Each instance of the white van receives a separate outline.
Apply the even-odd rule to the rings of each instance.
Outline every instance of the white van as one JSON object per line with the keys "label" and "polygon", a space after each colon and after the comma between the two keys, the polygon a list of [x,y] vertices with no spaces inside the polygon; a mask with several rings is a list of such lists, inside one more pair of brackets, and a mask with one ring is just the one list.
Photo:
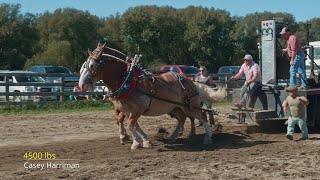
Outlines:
{"label": "white van", "polygon": [[[318,67],[320,67],[320,41],[316,41],[314,42],[310,42],[309,45],[314,47],[314,62],[319,66],[314,65],[314,71],[315,75],[319,75],[320,71],[320,69]],[[306,71],[307,77],[310,77],[311,67],[312,61],[311,61],[309,56],[307,56],[307,58],[305,62],[306,67]],[[309,54],[309,49],[307,49],[307,53]]]}
{"label": "white van", "polygon": [[[35,83],[39,83],[39,86],[9,86],[9,92],[36,92],[37,88],[42,90],[40,91],[44,92],[55,92],[59,91],[59,87],[55,86],[43,86],[40,84],[45,82],[45,81],[42,77],[38,76],[28,76],[27,74],[30,74],[35,72],[27,71],[16,71],[0,70],[0,78],[0,83],[4,83],[6,82],[6,78],[10,78],[7,80],[12,83],[25,83],[30,82]],[[17,102],[24,101],[30,101],[34,100],[34,96],[9,96],[9,99]],[[27,75],[23,76],[17,76],[11,75],[13,76],[7,76],[1,75],[1,73],[22,73]],[[57,96],[46,96],[44,97],[48,100],[57,100]],[[0,92],[5,92],[5,86],[0,86]],[[5,99],[5,96],[0,96],[0,99]]]}

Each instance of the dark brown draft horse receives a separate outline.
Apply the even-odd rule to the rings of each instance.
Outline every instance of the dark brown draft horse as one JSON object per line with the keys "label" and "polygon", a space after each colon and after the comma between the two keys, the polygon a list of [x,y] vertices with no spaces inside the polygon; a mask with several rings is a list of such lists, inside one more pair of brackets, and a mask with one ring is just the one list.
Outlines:
{"label": "dark brown draft horse", "polygon": [[81,76],[79,82],[80,87],[85,90],[99,80],[103,80],[105,84],[111,92],[110,95],[112,102],[115,106],[116,110],[119,110],[124,116],[128,117],[128,128],[132,134],[133,141],[131,149],[137,149],[142,140],[142,147],[152,147],[149,142],[147,136],[140,127],[137,121],[140,116],[157,116],[167,114],[177,119],[178,123],[177,127],[171,136],[172,140],[177,137],[181,128],[187,117],[196,118],[204,122],[204,126],[206,134],[204,140],[204,144],[208,144],[212,143],[212,133],[207,121],[206,114],[200,108],[201,101],[200,94],[199,88],[192,81],[185,77],[175,73],[171,72],[155,75],[148,72],[140,68],[137,64],[138,58],[133,59],[132,64],[122,59],[112,55],[109,48],[99,43],[97,47],[93,52],[89,51],[89,56],[81,72]]}

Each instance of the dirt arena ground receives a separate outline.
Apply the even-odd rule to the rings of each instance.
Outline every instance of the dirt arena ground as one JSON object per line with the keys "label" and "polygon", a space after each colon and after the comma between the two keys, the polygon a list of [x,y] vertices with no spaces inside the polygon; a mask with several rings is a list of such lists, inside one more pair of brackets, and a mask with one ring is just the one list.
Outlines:
{"label": "dirt arena ground", "polygon": [[[167,144],[159,137],[166,134],[157,134],[160,128],[172,132],[176,122],[167,115],[156,117],[144,117],[140,119],[141,126],[149,136],[153,145],[153,149],[139,149],[135,151],[130,150],[130,143],[123,145],[119,144],[118,130],[113,118],[113,112],[92,112],[34,115],[0,116],[0,179],[131,179],[240,179],[320,179],[320,134],[310,134],[311,139],[306,141],[290,141],[285,138],[285,129],[278,131],[267,131],[257,127],[243,124],[238,124],[233,120],[228,119],[228,108],[222,109],[217,119],[221,125],[221,132],[215,132],[212,145],[208,146],[202,145],[204,130],[200,127],[196,128],[197,136],[187,140],[190,125],[187,121],[185,134],[178,139],[175,144]],[[26,152],[39,152],[43,155],[41,160],[30,160],[23,158]],[[48,153],[57,158],[53,160],[43,159]],[[40,166],[31,168],[25,167],[34,164]],[[301,134],[296,132],[295,139],[300,138]],[[62,166],[53,166],[58,164]]]}

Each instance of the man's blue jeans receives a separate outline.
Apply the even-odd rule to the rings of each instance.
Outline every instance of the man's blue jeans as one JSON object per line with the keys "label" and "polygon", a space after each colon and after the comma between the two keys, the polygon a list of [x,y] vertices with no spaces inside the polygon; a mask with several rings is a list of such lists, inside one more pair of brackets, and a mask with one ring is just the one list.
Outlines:
{"label": "man's blue jeans", "polygon": [[253,82],[248,86],[246,82],[242,87],[241,93],[240,96],[240,104],[244,106],[245,107],[248,105],[246,104],[248,99],[248,95],[249,96],[251,97],[257,89],[261,86],[261,82],[259,81],[255,81],[257,82]]}
{"label": "man's blue jeans", "polygon": [[296,75],[297,73],[301,75],[301,86],[305,88],[307,88],[308,87],[306,75],[304,59],[304,53],[305,52],[302,51],[298,52],[294,60],[294,65],[292,66],[290,66],[290,86],[297,86],[296,81]]}
{"label": "man's blue jeans", "polygon": [[294,117],[290,116],[288,120],[287,133],[289,135],[293,135],[294,133],[295,125],[297,124],[299,127],[302,133],[302,139],[308,139],[308,130],[306,121],[298,117]]}

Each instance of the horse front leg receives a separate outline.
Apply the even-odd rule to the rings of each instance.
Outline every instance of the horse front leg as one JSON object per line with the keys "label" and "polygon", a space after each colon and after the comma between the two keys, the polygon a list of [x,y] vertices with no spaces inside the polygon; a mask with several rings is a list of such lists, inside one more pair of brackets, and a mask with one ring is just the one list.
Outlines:
{"label": "horse front leg", "polygon": [[134,150],[142,146],[140,144],[141,140],[141,135],[140,137],[136,130],[136,124],[139,117],[138,115],[138,117],[134,117],[131,112],[128,118],[128,128],[130,131],[132,135],[133,142],[131,146],[131,149]]}
{"label": "horse front leg", "polygon": [[142,138],[143,142],[142,146],[145,148],[151,148],[152,146],[152,145],[148,139],[147,136],[141,128],[138,122],[136,122],[135,127],[138,134],[141,138]]}
{"label": "horse front leg", "polygon": [[116,109],[115,108],[115,112],[116,116],[115,114],[116,123],[118,124],[119,128],[120,139],[120,143],[124,145],[129,139],[129,137],[126,130],[124,126],[124,122],[125,116],[123,113]]}

